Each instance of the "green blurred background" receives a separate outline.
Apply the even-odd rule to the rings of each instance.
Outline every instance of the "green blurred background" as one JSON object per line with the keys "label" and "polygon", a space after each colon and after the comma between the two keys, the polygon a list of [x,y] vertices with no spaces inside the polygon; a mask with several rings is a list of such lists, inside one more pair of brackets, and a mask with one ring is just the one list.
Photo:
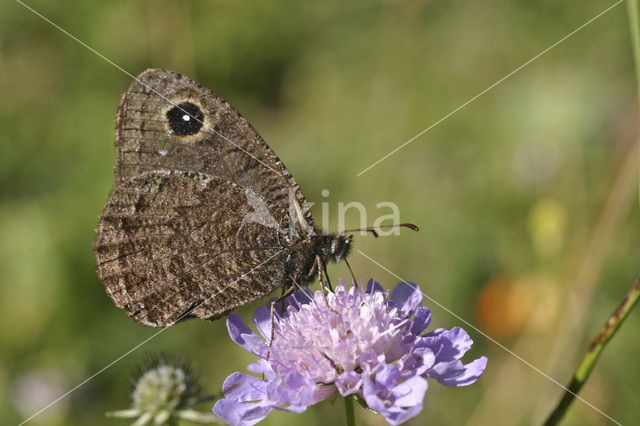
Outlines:
{"label": "green blurred background", "polygon": [[[319,224],[322,202],[329,202],[331,228],[336,228],[337,202],[360,201],[368,208],[369,222],[388,210],[376,210],[376,202],[395,201],[403,219],[420,225],[420,233],[405,231],[397,238],[358,237],[357,247],[403,278],[419,283],[428,295],[564,384],[585,348],[639,273],[640,242],[636,176],[638,170],[636,86],[624,3],[362,176],[357,173],[612,4],[608,1],[406,1],[126,1],[90,2],[29,0],[29,5],[134,75],[148,67],[164,67],[188,75],[223,96],[248,118],[291,170],[313,206]],[[97,278],[91,242],[98,215],[112,186],[114,114],[130,78],[16,2],[1,2],[0,9],[0,307],[0,424],[16,424],[156,332],[133,322],[111,302]],[[192,320],[169,329],[100,374],[31,422],[50,425],[127,424],[104,418],[104,411],[128,407],[128,376],[149,352],[179,353],[194,361],[204,377],[204,392],[217,392],[228,373],[244,369],[252,357],[229,340],[224,323]],[[468,388],[448,388],[432,383],[422,414],[409,424],[456,425],[519,425],[540,423],[561,394],[560,388],[466,325],[475,342],[467,360],[485,354],[490,358],[485,376]],[[622,424],[638,424],[640,314],[635,311],[607,349],[581,395]],[[299,415],[274,412],[263,424],[344,424],[343,407],[324,402]],[[350,261],[358,275],[393,286],[398,280],[355,252]],[[570,410],[565,425],[608,424],[606,418],[579,401]],[[436,328],[464,324],[430,301]],[[385,424],[382,418],[358,410],[359,425]],[[343,265],[329,270],[333,278],[347,275]],[[238,311],[248,320],[255,305]],[[359,226],[355,210],[346,225]]]}

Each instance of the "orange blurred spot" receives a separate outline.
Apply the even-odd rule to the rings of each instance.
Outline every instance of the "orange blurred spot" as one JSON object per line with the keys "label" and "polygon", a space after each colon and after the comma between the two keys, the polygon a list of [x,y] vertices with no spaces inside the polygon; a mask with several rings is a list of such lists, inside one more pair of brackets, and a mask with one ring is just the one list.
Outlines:
{"label": "orange blurred spot", "polygon": [[515,336],[525,327],[533,310],[535,294],[529,285],[517,281],[501,275],[490,279],[482,290],[476,303],[476,318],[481,329],[493,337],[500,338],[507,338]]}

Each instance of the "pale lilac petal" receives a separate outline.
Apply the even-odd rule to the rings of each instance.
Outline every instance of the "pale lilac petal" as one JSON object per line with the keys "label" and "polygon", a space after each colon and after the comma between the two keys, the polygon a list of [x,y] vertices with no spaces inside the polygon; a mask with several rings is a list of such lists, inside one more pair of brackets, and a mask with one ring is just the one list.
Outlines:
{"label": "pale lilac petal", "polygon": [[269,400],[267,389],[268,382],[262,380],[256,377],[246,375],[235,372],[225,380],[223,387],[225,398],[217,402],[213,409],[214,413],[222,418],[229,424],[242,426],[255,424],[267,416],[274,407],[274,401]]}
{"label": "pale lilac petal", "polygon": [[399,282],[393,290],[391,294],[390,299],[400,310],[404,315],[408,315],[414,312],[417,307],[422,303],[422,294],[419,288],[416,284],[408,282]]}
{"label": "pale lilac petal", "polygon": [[267,397],[267,386],[268,382],[256,377],[236,372],[229,376],[225,381],[223,385],[223,391],[225,398],[242,401],[253,401],[262,400]]}
{"label": "pale lilac petal", "polygon": [[284,379],[285,386],[283,386],[280,391],[287,392],[287,397],[283,399],[289,404],[301,406],[307,406],[315,403],[313,395],[315,390],[316,384],[314,381],[302,374],[297,372],[290,372]]}
{"label": "pale lilac petal", "polygon": [[448,386],[466,386],[475,382],[483,373],[486,367],[487,358],[483,356],[465,365],[459,360],[455,360],[448,362],[438,363],[426,373],[427,376],[436,379],[442,384]]}
{"label": "pale lilac petal", "polygon": [[428,384],[426,380],[418,376],[415,376],[394,387],[394,393],[396,394],[397,398],[395,402],[397,406],[402,407],[421,406],[428,388]]}
{"label": "pale lilac petal", "polygon": [[344,372],[337,377],[335,384],[337,389],[342,396],[346,396],[357,392],[362,384],[362,375],[354,371],[350,371],[348,372]]}
{"label": "pale lilac petal", "polygon": [[[294,310],[299,310],[302,305],[308,304],[313,300],[314,294],[308,287],[304,289],[296,292],[295,292],[284,300],[284,310],[278,310],[278,312],[287,312],[291,306]],[[277,304],[278,309],[281,304]]]}
{"label": "pale lilac petal", "polygon": [[281,404],[273,407],[277,410],[280,411],[290,412],[295,414],[299,414],[305,411],[309,407],[305,405],[286,405],[286,403]]}
{"label": "pale lilac petal", "polygon": [[255,355],[262,356],[268,348],[264,341],[247,326],[242,318],[234,314],[230,314],[227,319],[227,326],[230,337],[236,343]]}
{"label": "pale lilac petal", "polygon": [[280,405],[279,409],[292,412],[299,413],[305,411],[308,406],[317,403],[315,390],[316,391],[317,384],[307,377],[297,372],[291,372],[284,379],[284,385],[279,387],[277,390],[278,399],[284,402],[285,406]]}
{"label": "pale lilac petal", "polygon": [[391,387],[395,385],[399,377],[399,371],[394,365],[386,364],[376,373],[375,378],[377,384],[387,387]]}
{"label": "pale lilac petal", "polygon": [[410,330],[412,334],[416,335],[420,335],[429,325],[431,320],[431,312],[428,308],[424,307],[419,307],[416,311],[414,316],[413,323]]}
{"label": "pale lilac petal", "polygon": [[452,330],[438,329],[423,336],[423,340],[419,346],[429,346],[436,354],[437,361],[444,359],[458,359],[462,357],[467,350],[471,348],[473,342],[464,329],[455,326]]}
{"label": "pale lilac petal", "polygon": [[257,363],[249,364],[247,367],[248,370],[253,373],[263,375],[269,380],[275,379],[276,375],[270,363],[267,360],[260,358]]}
{"label": "pale lilac petal", "polygon": [[[415,390],[411,387],[399,386],[391,388],[374,382],[368,377],[363,377],[363,397],[370,408],[384,416],[388,423],[392,425],[397,425],[403,423],[419,414],[422,409],[422,401],[427,389],[426,380],[417,378],[423,382],[418,382],[413,380],[410,384],[414,384]],[[404,401],[410,402],[419,401],[414,405],[400,405],[397,401]]]}
{"label": "pale lilac petal", "polygon": [[418,337],[411,335],[406,335],[401,338],[395,338],[386,353],[386,362],[391,363],[401,358],[405,355],[409,353],[415,346]]}
{"label": "pale lilac petal", "polygon": [[[413,355],[420,358],[420,362],[421,366],[427,369],[432,367],[434,365],[436,358],[434,353],[431,348],[418,348],[414,350]],[[422,375],[422,372],[418,373]]]}
{"label": "pale lilac petal", "polygon": [[410,353],[408,353],[398,360],[397,360],[395,365],[401,372],[401,379],[406,379],[418,375],[424,375],[433,365],[435,360],[435,356],[430,348],[416,348]]}
{"label": "pale lilac petal", "polygon": [[372,294],[376,292],[384,292],[384,290],[380,284],[374,280],[370,279],[367,284],[366,288],[365,293],[370,294]]}
{"label": "pale lilac petal", "polygon": [[262,406],[257,404],[240,402],[231,400],[224,399],[216,402],[213,411],[217,416],[221,418],[227,423],[232,426],[251,426],[263,420],[275,407],[269,406]]}
{"label": "pale lilac petal", "polygon": [[269,342],[271,337],[271,317],[270,304],[269,307],[265,306],[261,306],[257,308],[254,314],[253,318],[253,322],[256,326],[258,330],[266,342]]}
{"label": "pale lilac petal", "polygon": [[385,400],[390,402],[391,390],[385,386],[377,383],[367,375],[363,375],[363,397],[369,408],[378,412],[385,409]]}
{"label": "pale lilac petal", "polygon": [[313,396],[315,403],[322,401],[328,398],[335,393],[335,386],[331,385],[320,384],[315,387]]}
{"label": "pale lilac petal", "polygon": [[376,353],[373,349],[368,349],[363,351],[359,358],[360,360],[360,366],[362,369],[364,374],[371,375],[375,373],[384,363],[386,358],[386,354],[380,354]]}

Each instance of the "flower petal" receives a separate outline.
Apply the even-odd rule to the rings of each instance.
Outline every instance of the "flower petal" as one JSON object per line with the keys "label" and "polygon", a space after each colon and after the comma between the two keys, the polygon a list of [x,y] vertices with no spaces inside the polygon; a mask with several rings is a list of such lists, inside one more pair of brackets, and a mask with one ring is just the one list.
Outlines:
{"label": "flower petal", "polygon": [[[307,407],[320,401],[322,399],[317,399],[316,390],[318,386],[312,379],[297,372],[291,372],[284,379],[284,384],[277,389],[277,394],[282,403],[278,409],[299,413],[305,411]],[[289,405],[284,408],[283,405]]]}
{"label": "flower petal", "polygon": [[223,391],[225,398],[243,401],[261,400],[266,397],[266,386],[269,383],[256,377],[243,374],[239,372],[235,372],[226,379],[223,385]]}
{"label": "flower petal", "polygon": [[376,371],[384,364],[386,358],[385,354],[377,354],[373,349],[369,348],[361,352],[360,358],[360,366],[362,369],[364,374],[368,375],[372,375]]}
{"label": "flower petal", "polygon": [[258,404],[248,403],[226,399],[218,400],[213,408],[213,412],[231,426],[251,426],[263,420],[274,408],[270,406],[262,406]]}
{"label": "flower petal", "polygon": [[263,375],[269,380],[273,380],[276,376],[276,374],[273,369],[270,363],[266,359],[260,358],[257,363],[250,364],[246,367],[250,372]]}
{"label": "flower petal", "polygon": [[471,348],[473,342],[465,330],[459,327],[455,327],[450,330],[442,329],[438,329],[424,335],[422,340],[419,344],[419,346],[431,347],[436,355],[436,362],[443,360],[459,359],[463,356],[465,352]]}
{"label": "flower petal", "polygon": [[368,406],[379,413],[384,416],[388,423],[392,425],[397,425],[405,422],[420,413],[422,409],[422,401],[426,392],[428,385],[425,380],[419,377],[415,377],[397,386],[391,388],[379,383],[374,382],[366,375],[363,379],[363,396]]}
{"label": "flower petal", "polygon": [[395,385],[399,377],[399,370],[393,365],[386,364],[376,373],[375,377],[376,383],[387,387],[391,387]]}
{"label": "flower petal", "polygon": [[460,360],[456,360],[446,363],[438,363],[431,369],[427,371],[426,376],[437,379],[439,383],[448,386],[466,386],[475,382],[483,373],[486,367],[487,362],[487,358],[483,356],[465,365]]}
{"label": "flower petal", "polygon": [[[295,292],[284,300],[284,313],[289,311],[290,307],[296,310],[300,310],[301,306],[305,305],[309,303],[313,300],[314,296],[313,291],[307,287],[302,290]],[[280,309],[278,312],[282,312]]]}
{"label": "flower petal", "polygon": [[277,402],[269,400],[268,389],[269,382],[255,377],[236,372],[229,376],[225,381],[223,385],[223,390],[225,398],[217,402],[213,409],[214,413],[231,425],[246,426],[252,425],[264,419],[272,410]]}
{"label": "flower petal", "polygon": [[372,294],[376,292],[384,292],[384,290],[380,284],[374,280],[370,279],[367,284],[367,286],[365,292],[369,294]]}
{"label": "flower petal", "polygon": [[270,309],[271,303],[267,306],[261,306],[257,308],[254,314],[253,318],[253,322],[256,326],[258,330],[267,343],[271,338],[271,313]]}
{"label": "flower petal", "polygon": [[247,326],[242,318],[237,315],[230,314],[227,319],[227,326],[229,334],[232,340],[248,351],[262,358],[268,349],[268,347],[262,339],[257,335]]}
{"label": "flower petal", "polygon": [[391,294],[390,299],[401,311],[406,316],[411,315],[422,302],[422,294],[419,288],[416,284],[408,282],[401,282],[396,285]]}
{"label": "flower petal", "polygon": [[431,312],[428,308],[424,307],[420,307],[416,310],[410,332],[416,335],[420,335],[429,325],[431,320]]}
{"label": "flower petal", "polygon": [[396,404],[401,407],[421,406],[423,402],[425,394],[428,388],[428,382],[419,376],[414,376],[395,387],[393,391],[397,395]]}
{"label": "flower petal", "polygon": [[335,382],[336,387],[341,395],[346,396],[358,392],[360,387],[362,384],[362,375],[354,371],[346,371],[339,375]]}

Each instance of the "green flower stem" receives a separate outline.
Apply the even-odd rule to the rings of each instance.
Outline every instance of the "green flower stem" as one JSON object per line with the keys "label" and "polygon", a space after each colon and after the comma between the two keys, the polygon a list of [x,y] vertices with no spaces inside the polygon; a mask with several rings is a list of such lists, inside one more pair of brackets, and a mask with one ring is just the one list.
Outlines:
{"label": "green flower stem", "polygon": [[[638,91],[638,97],[640,102],[640,7],[637,0],[627,0],[631,40],[636,73],[636,79]],[[640,180],[639,182],[639,201],[640,199]]]}
{"label": "green flower stem", "polygon": [[346,418],[346,422],[347,426],[354,426],[356,425],[355,418],[354,403],[354,399],[352,395],[351,395],[344,397],[345,406]]}
{"label": "green flower stem", "polygon": [[624,298],[618,307],[609,318],[599,333],[592,342],[586,354],[574,374],[570,382],[567,386],[567,390],[557,405],[544,424],[546,426],[557,425],[564,415],[577,394],[588,378],[599,356],[609,341],[624,321],[640,297],[640,276]]}

